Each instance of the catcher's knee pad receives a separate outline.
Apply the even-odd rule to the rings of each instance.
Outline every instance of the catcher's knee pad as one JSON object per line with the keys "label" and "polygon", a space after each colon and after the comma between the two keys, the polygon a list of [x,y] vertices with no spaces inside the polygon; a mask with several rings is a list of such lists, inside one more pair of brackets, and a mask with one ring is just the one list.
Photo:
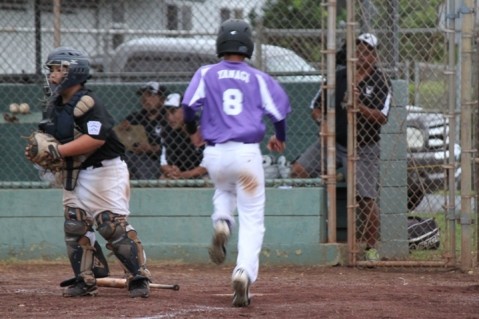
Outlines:
{"label": "catcher's knee pad", "polygon": [[133,228],[127,221],[125,216],[115,214],[109,211],[104,211],[97,216],[96,219],[98,227],[97,229],[100,234],[108,241],[108,245],[127,271],[133,275],[141,275],[146,277],[150,277],[150,273],[145,267],[145,263],[146,259],[143,247],[140,240],[138,239],[136,231]]}
{"label": "catcher's knee pad", "polygon": [[83,236],[89,231],[91,231],[92,227],[92,222],[87,219],[87,215],[85,211],[81,209],[66,206],[64,211],[65,219],[64,225],[65,237],[65,241],[72,240],[77,241],[79,237]]}
{"label": "catcher's knee pad", "polygon": [[65,220],[64,224],[65,238],[67,249],[67,253],[76,278],[81,276],[86,283],[94,283],[95,277],[104,277],[108,275],[109,271],[108,265],[100,246],[96,241],[92,226],[92,220],[88,218],[86,212],[82,209],[70,207],[65,207]]}

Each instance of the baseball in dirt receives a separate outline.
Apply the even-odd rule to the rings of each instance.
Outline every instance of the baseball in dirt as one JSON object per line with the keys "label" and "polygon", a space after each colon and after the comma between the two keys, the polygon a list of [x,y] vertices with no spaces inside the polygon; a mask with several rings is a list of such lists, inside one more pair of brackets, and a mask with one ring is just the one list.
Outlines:
{"label": "baseball in dirt", "polygon": [[9,111],[12,113],[16,113],[20,112],[20,108],[18,103],[11,103],[9,106]]}
{"label": "baseball in dirt", "polygon": [[22,114],[26,114],[30,113],[30,107],[28,103],[21,103],[19,106],[19,112]]}

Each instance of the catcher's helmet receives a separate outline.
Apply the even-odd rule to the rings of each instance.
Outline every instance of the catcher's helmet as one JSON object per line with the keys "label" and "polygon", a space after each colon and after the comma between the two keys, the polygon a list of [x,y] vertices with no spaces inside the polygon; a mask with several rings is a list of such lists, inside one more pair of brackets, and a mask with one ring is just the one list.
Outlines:
{"label": "catcher's helmet", "polygon": [[55,49],[48,55],[45,67],[49,69],[54,65],[66,66],[68,67],[68,71],[61,83],[54,88],[49,83],[52,93],[58,93],[65,89],[77,84],[83,84],[89,78],[90,64],[88,56],[81,51],[67,47],[60,47]]}
{"label": "catcher's helmet", "polygon": [[221,24],[217,37],[216,44],[217,57],[221,57],[228,53],[244,55],[248,58],[251,58],[254,48],[254,44],[252,38],[252,33],[250,25],[245,21],[237,19],[230,19]]}

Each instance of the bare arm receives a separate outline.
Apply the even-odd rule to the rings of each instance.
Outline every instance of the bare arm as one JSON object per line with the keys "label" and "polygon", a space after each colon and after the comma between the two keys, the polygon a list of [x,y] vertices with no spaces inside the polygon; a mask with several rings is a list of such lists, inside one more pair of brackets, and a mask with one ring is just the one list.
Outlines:
{"label": "bare arm", "polygon": [[356,86],[354,89],[354,97],[360,114],[367,120],[372,123],[377,123],[381,125],[383,125],[387,123],[387,117],[378,109],[369,108],[361,103],[361,101],[359,97],[360,95],[359,89]]}
{"label": "bare arm", "polygon": [[322,119],[322,110],[319,108],[313,108],[311,111],[311,116],[313,120],[317,124],[319,125],[321,123]]}
{"label": "bare arm", "polygon": [[80,155],[87,154],[94,151],[102,146],[106,142],[103,140],[97,140],[86,134],[85,134],[72,141],[65,144],[59,145],[58,150],[63,157],[77,156]]}
{"label": "bare arm", "polygon": [[190,170],[181,172],[179,176],[179,178],[183,178],[184,179],[200,177],[207,174],[207,169],[201,166],[198,166],[194,168]]}
{"label": "bare arm", "polygon": [[375,122],[379,124],[383,125],[387,123],[387,118],[380,110],[376,109],[369,108],[359,103],[358,105],[360,114],[364,117],[370,122]]}

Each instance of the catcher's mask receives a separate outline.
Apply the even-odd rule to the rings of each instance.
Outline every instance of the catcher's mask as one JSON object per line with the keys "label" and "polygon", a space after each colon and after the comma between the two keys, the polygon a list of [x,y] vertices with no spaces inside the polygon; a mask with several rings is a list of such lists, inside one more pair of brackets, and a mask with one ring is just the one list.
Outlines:
{"label": "catcher's mask", "polygon": [[252,33],[250,25],[245,21],[238,19],[230,19],[221,24],[217,37],[216,44],[216,52],[218,57],[222,57],[226,54],[238,54],[243,55],[248,58],[251,58],[254,48],[254,44],[252,38]]}
{"label": "catcher's mask", "polygon": [[52,66],[57,65],[63,68],[67,69],[66,73],[61,83],[57,85],[53,84],[48,81],[48,73],[47,76],[47,82],[52,95],[60,93],[65,89],[77,84],[82,84],[86,82],[89,77],[90,65],[88,56],[84,53],[76,49],[65,47],[60,47],[55,49],[48,55],[45,67],[50,72]]}

